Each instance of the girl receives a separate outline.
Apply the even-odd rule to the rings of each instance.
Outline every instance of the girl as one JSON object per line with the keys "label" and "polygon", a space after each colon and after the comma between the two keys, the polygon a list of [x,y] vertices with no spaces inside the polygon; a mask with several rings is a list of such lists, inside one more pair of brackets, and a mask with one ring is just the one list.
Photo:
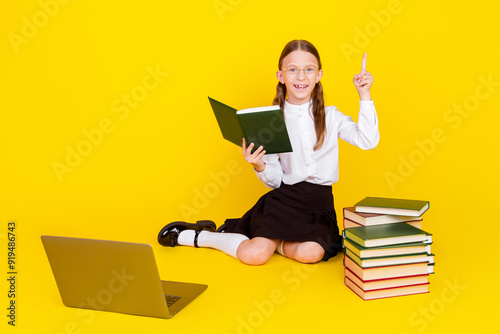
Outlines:
{"label": "girl", "polygon": [[370,94],[373,78],[366,70],[366,52],[363,57],[361,72],[355,75],[353,81],[360,98],[360,109],[357,123],[333,107],[325,107],[321,80],[323,73],[319,53],[310,42],[303,40],[293,40],[286,45],[280,56],[276,75],[278,80],[277,91],[273,104],[279,104],[283,112],[294,152],[265,155],[265,147],[260,147],[252,153],[254,145],[243,142],[243,155],[245,160],[252,165],[259,180],[273,190],[265,194],[241,219],[228,219],[216,232],[214,223],[210,221],[200,221],[195,224],[180,222],[170,223],[161,230],[158,237],[159,243],[165,246],[185,245],[216,248],[250,265],[260,265],[266,263],[275,252],[303,263],[313,263],[333,257],[341,248],[341,244],[332,195],[332,184],[338,180],[338,137],[363,149],[374,149],[379,140],[377,115]]}

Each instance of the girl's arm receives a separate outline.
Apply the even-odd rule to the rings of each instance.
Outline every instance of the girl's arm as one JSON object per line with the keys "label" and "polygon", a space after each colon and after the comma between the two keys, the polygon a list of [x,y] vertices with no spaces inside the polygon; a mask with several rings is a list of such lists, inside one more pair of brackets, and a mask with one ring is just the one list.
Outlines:
{"label": "girl's arm", "polygon": [[340,111],[336,110],[334,111],[338,114],[334,117],[339,121],[338,126],[338,137],[343,140],[364,150],[370,149],[374,149],[378,144],[380,137],[378,126],[378,118],[373,101],[367,101],[361,100],[357,123],[349,116],[343,115]]}
{"label": "girl's arm", "polygon": [[378,119],[374,104],[371,98],[370,89],[373,82],[373,77],[371,73],[366,70],[366,62],[367,54],[364,52],[360,74],[354,75],[353,81],[360,98],[360,108],[358,116],[358,123],[354,123],[351,117],[343,116],[338,116],[341,120],[339,128],[339,138],[363,149],[372,149],[376,147],[379,141]]}

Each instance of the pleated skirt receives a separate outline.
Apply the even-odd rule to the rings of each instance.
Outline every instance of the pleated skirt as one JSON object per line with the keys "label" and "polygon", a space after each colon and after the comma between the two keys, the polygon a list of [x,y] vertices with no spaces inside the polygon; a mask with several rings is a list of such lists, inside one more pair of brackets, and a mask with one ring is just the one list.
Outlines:
{"label": "pleated skirt", "polygon": [[227,219],[225,232],[243,234],[250,238],[260,237],[290,241],[314,241],[321,245],[325,251],[324,261],[336,255],[342,247],[342,242],[337,222],[332,191],[332,187],[314,184],[305,181],[292,185],[281,184],[281,186],[263,195],[257,202],[243,217],[236,219]]}

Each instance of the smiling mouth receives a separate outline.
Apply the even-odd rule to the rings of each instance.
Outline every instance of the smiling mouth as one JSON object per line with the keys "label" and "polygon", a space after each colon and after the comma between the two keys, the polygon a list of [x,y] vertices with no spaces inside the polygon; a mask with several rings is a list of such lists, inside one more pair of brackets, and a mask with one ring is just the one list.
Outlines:
{"label": "smiling mouth", "polygon": [[294,87],[298,90],[304,90],[309,86],[307,85],[294,85]]}

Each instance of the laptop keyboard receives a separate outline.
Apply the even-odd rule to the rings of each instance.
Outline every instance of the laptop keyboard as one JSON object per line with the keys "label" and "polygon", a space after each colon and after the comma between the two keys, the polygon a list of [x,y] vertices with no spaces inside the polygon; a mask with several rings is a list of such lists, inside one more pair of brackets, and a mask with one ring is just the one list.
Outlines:
{"label": "laptop keyboard", "polygon": [[169,307],[171,306],[177,301],[181,298],[181,296],[167,295],[165,295],[165,297],[167,302],[167,306]]}

